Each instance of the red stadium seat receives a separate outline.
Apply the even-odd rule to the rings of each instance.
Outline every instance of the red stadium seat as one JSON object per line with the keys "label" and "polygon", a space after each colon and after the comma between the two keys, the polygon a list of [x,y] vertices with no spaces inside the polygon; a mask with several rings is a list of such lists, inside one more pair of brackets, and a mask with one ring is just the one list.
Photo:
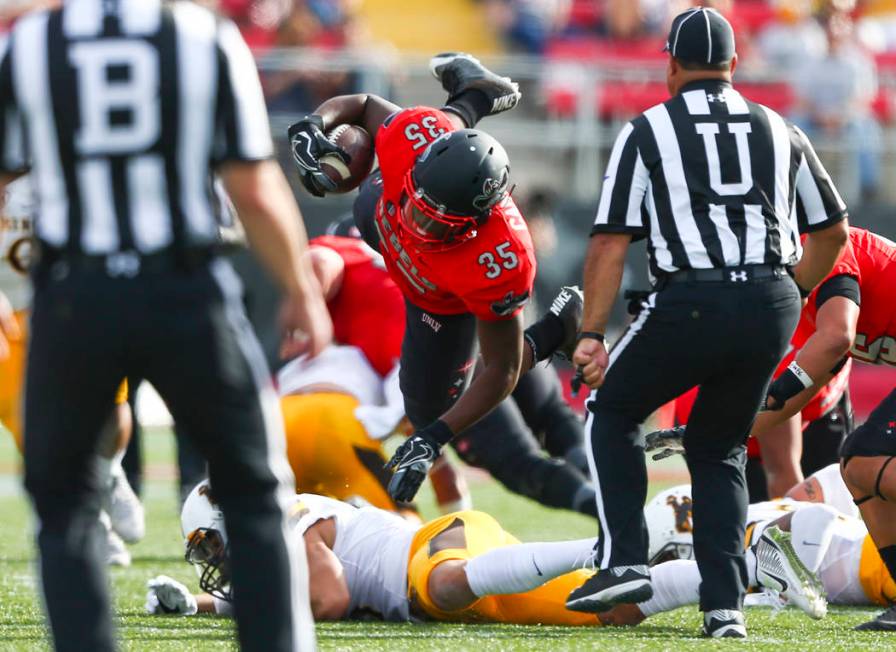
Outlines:
{"label": "red stadium seat", "polygon": [[545,54],[548,61],[569,61],[615,63],[621,62],[634,64],[640,62],[659,64],[663,62],[666,56],[662,51],[664,40],[655,38],[641,39],[633,41],[617,41],[595,38],[565,38],[555,40],[548,45]]}

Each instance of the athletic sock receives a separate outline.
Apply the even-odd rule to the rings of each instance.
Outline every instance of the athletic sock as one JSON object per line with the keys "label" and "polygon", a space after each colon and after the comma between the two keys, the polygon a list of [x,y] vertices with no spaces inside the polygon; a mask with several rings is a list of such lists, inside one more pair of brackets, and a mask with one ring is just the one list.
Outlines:
{"label": "athletic sock", "polygon": [[104,491],[111,486],[113,469],[114,462],[115,458],[108,458],[101,455],[95,455],[95,467],[99,476],[100,484]]}
{"label": "athletic sock", "polygon": [[796,511],[793,515],[791,522],[791,539],[793,547],[799,558],[810,571],[816,573],[829,548],[835,523],[839,515],[835,509],[827,505],[818,504]]}
{"label": "athletic sock", "polygon": [[114,454],[110,461],[112,464],[112,473],[122,473],[123,471],[121,464],[127,450],[127,446]]}
{"label": "athletic sock", "polygon": [[745,558],[748,575],[747,587],[754,587],[758,586],[757,573],[757,559],[753,548],[751,545],[745,552]]}
{"label": "athletic sock", "polygon": [[701,578],[696,562],[691,560],[675,560],[659,564],[651,568],[651,585],[653,589],[653,597],[648,600],[637,605],[645,616],[649,616],[690,604],[696,604],[699,600],[699,590]]}
{"label": "athletic sock", "polygon": [[889,572],[891,577],[896,577],[896,545],[892,545],[877,549],[880,555],[880,556]]}
{"label": "athletic sock", "polygon": [[538,587],[550,580],[583,567],[593,554],[594,538],[571,541],[516,544],[493,549],[468,561],[464,568],[471,591],[479,597],[490,595],[523,593]]}
{"label": "athletic sock", "polygon": [[565,338],[563,321],[553,313],[549,312],[525,330],[524,336],[532,348],[535,361],[539,362],[550,357],[563,342]]}

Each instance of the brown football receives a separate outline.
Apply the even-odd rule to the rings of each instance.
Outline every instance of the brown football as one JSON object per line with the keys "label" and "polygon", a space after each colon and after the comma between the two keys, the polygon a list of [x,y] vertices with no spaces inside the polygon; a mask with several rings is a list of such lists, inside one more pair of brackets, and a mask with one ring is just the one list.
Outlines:
{"label": "brown football", "polygon": [[330,141],[344,150],[350,157],[350,162],[346,164],[335,154],[324,155],[319,161],[321,169],[337,186],[333,193],[345,193],[357,188],[370,172],[374,162],[373,142],[367,131],[361,127],[348,124],[342,124],[336,126],[327,133],[327,137]]}

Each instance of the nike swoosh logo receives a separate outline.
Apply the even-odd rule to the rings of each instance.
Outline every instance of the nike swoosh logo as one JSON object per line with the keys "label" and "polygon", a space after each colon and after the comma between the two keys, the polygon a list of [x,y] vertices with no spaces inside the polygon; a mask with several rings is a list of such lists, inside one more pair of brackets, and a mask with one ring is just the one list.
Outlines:
{"label": "nike swoosh logo", "polygon": [[420,444],[425,450],[420,454],[412,458],[408,459],[402,461],[398,468],[400,469],[409,467],[418,462],[427,461],[434,456],[434,452],[428,444]]}
{"label": "nike swoosh logo", "polygon": [[804,540],[802,543],[807,546],[813,546],[820,547],[820,543],[816,543],[808,542]]}
{"label": "nike swoosh logo", "polygon": [[543,576],[543,574],[538,565],[534,557],[532,557],[532,562],[537,572],[538,576]]}
{"label": "nike swoosh logo", "polygon": [[[312,139],[307,133],[303,133],[298,134],[298,138],[301,138],[305,140],[305,148],[309,159],[314,159],[311,150]],[[296,157],[296,162],[302,167],[307,170],[315,170],[316,168],[308,166],[300,157]]]}

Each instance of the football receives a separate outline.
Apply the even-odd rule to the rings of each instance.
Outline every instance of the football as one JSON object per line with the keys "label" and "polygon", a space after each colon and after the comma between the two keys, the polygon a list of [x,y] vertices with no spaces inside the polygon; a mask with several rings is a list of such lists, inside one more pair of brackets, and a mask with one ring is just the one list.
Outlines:
{"label": "football", "polygon": [[333,143],[345,151],[350,157],[350,162],[346,164],[335,154],[324,155],[319,161],[321,169],[337,186],[333,193],[345,193],[357,188],[370,172],[373,165],[374,155],[372,138],[364,128],[347,124],[341,124],[330,130],[327,134],[327,138]]}

